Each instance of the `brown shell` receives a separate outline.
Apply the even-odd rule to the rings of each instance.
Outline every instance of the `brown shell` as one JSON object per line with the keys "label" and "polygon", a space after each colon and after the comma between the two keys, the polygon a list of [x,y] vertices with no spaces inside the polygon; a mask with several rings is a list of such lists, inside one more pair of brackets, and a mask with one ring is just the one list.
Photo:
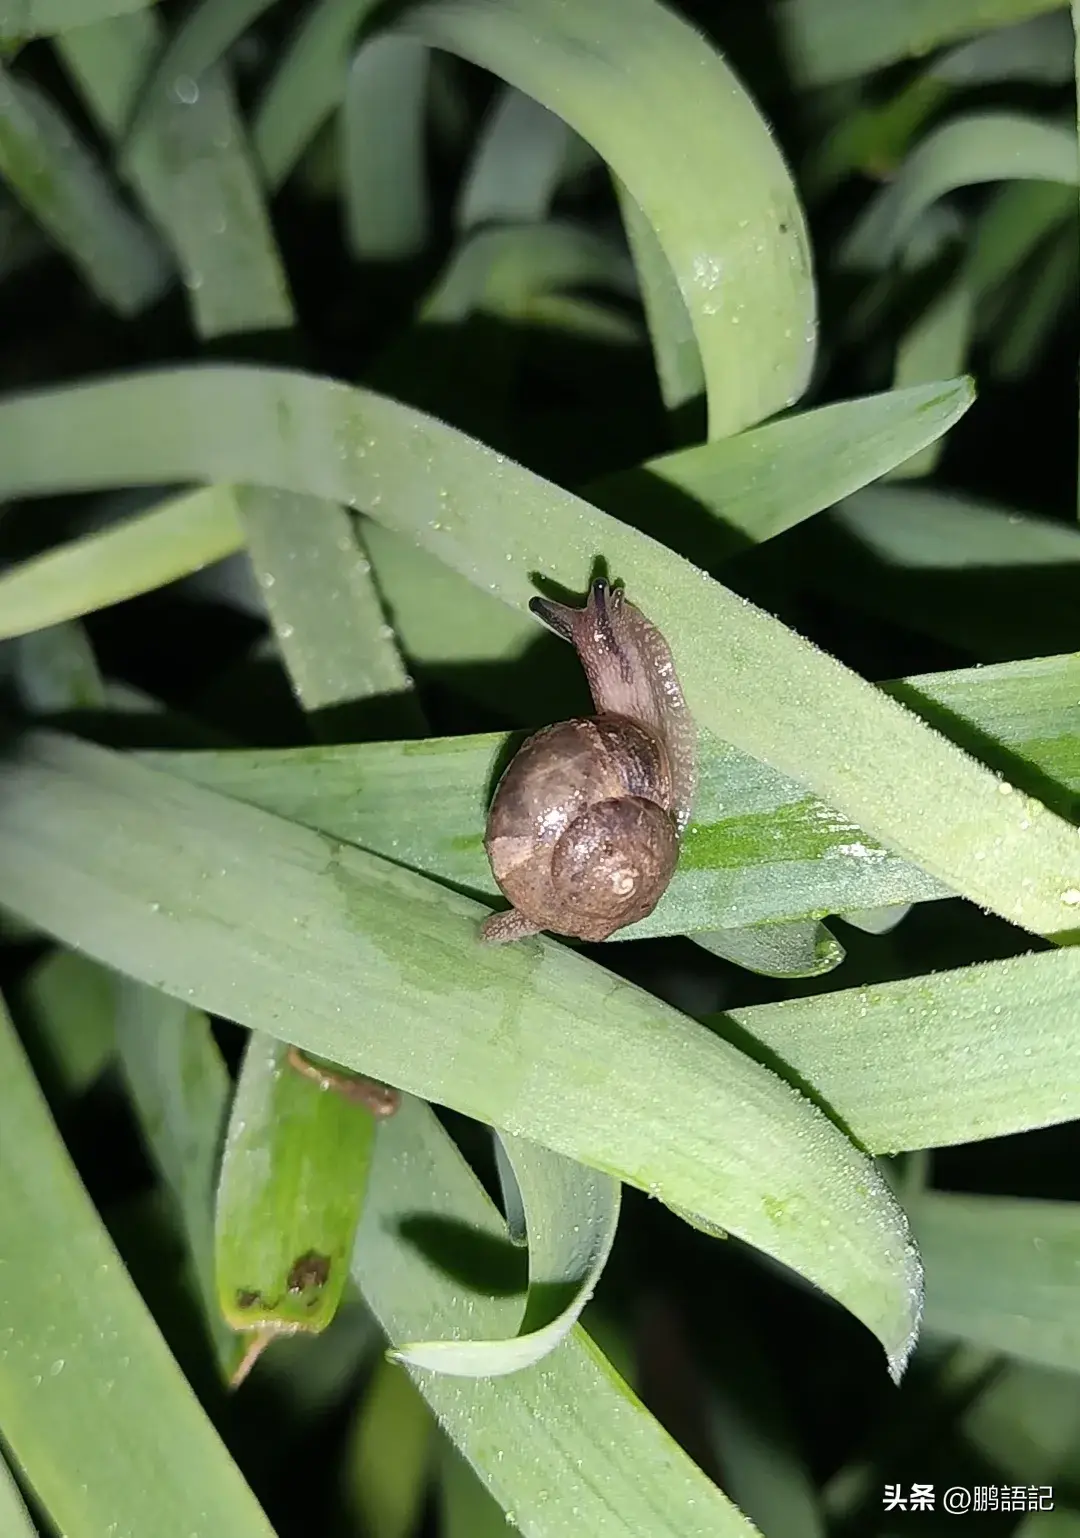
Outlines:
{"label": "brown shell", "polygon": [[672,778],[666,750],[653,732],[628,718],[604,715],[593,718],[577,718],[543,729],[528,740],[510,764],[498,786],[489,817],[485,846],[497,884],[519,913],[536,928],[598,941],[651,912],[670,880],[678,855],[678,834],[672,814]]}

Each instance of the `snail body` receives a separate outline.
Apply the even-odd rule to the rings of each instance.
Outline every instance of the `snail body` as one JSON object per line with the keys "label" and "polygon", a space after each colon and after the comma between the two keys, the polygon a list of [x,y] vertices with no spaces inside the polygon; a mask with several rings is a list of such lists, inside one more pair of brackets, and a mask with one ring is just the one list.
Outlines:
{"label": "snail body", "polygon": [[498,886],[513,906],[486,921],[481,934],[490,943],[508,942],[543,929],[596,942],[650,914],[672,878],[693,795],[695,736],[666,642],[645,616],[605,582],[596,581],[582,610],[536,598],[530,606],[554,631],[574,645],[583,664],[598,713],[545,727],[526,741],[499,781],[489,815],[484,845]]}

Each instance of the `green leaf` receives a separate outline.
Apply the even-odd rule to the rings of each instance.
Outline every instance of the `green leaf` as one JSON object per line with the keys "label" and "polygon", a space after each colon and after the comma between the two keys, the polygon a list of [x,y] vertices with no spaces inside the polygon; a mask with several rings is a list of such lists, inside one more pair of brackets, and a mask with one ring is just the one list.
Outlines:
{"label": "green leaf", "polygon": [[219,1161],[232,1091],[231,1082],[206,1014],[186,1003],[126,977],[114,979],[115,1026],[121,1065],[135,1115],[151,1158],[175,1205],[208,1329],[223,1375],[230,1378],[241,1356],[235,1336],[224,1325],[218,1309],[214,1278],[213,1213]]}
{"label": "green leaf", "polygon": [[435,1430],[429,1409],[407,1375],[400,1367],[384,1359],[377,1363],[357,1413],[346,1458],[347,1497],[356,1514],[359,1530],[371,1538],[409,1538],[419,1525],[429,1481]]}
{"label": "green leaf", "polygon": [[1033,368],[1040,352],[1047,346],[1055,328],[1072,303],[1077,286],[1078,250],[1077,235],[1073,227],[1061,231],[1053,238],[1034,271],[1023,276],[1023,287],[1016,305],[1007,316],[1003,334],[999,335],[991,365],[994,375],[1009,381],[1020,380]]}
{"label": "green leaf", "polygon": [[417,731],[422,725],[409,677],[384,618],[355,522],[338,504],[258,487],[242,487],[237,492],[237,504],[250,555],[295,693],[307,711],[317,716],[316,726],[341,737],[370,735],[363,729],[372,722],[385,730]]}
{"label": "green leaf", "polygon": [[47,1091],[56,1090],[62,1097],[76,1097],[90,1087],[113,1056],[116,1048],[115,1007],[116,976],[84,957],[70,951],[54,950],[35,964],[19,988],[18,1002],[28,1018],[22,1032],[32,1057],[41,1064],[38,1075]]}
{"label": "green leaf", "polygon": [[342,112],[343,167],[346,231],[350,249],[360,259],[390,261],[416,256],[427,242],[430,221],[426,172],[425,139],[429,49],[412,39],[390,35],[372,37],[358,50],[349,72]]}
{"label": "green leaf", "polygon": [[[515,1525],[531,1538],[564,1532],[623,1533],[639,1538],[751,1538],[754,1530],[648,1413],[578,1325],[557,1350],[536,1365],[509,1376],[471,1381],[465,1393],[456,1379],[414,1368],[412,1377],[445,1430]],[[493,1336],[509,1332],[520,1298],[492,1277],[506,1228],[430,1111],[408,1100],[381,1131],[371,1189],[354,1258],[354,1274],[392,1342],[481,1328]]]}
{"label": "green leaf", "polygon": [[[746,927],[890,901],[918,900],[949,895],[946,888],[888,853],[854,825],[761,764],[708,737],[701,740],[695,820],[684,835],[678,870],[653,914],[613,936],[613,942],[653,935]],[[495,735],[300,750],[147,755],[148,763],[367,849],[477,894],[498,894],[481,842],[489,792],[517,737]]]}
{"label": "green leaf", "polygon": [[[901,339],[897,354],[894,383],[897,390],[917,385],[929,380],[940,380],[960,373],[966,365],[974,318],[974,298],[965,276],[961,274],[936,296]],[[891,471],[892,478],[912,478],[933,473],[945,444],[943,438],[939,437]]]}
{"label": "green leaf", "polygon": [[64,545],[7,570],[0,577],[0,638],[49,627],[160,587],[235,552],[244,540],[232,487],[217,486],[164,501],[150,511]]}
{"label": "green leaf", "polygon": [[153,3],[153,0],[20,0],[14,4],[10,4],[0,18],[0,38],[26,39],[36,36],[43,36],[89,25],[108,17],[140,10]]}
{"label": "green leaf", "polygon": [[0,1528],[8,1538],[38,1538],[37,1530],[31,1519],[6,1459],[0,1449]]}
{"label": "green leaf", "polygon": [[767,126],[724,61],[680,17],[650,0],[579,0],[572,10],[554,0],[512,0],[496,9],[480,0],[431,0],[407,9],[398,26],[433,46],[449,49],[492,71],[557,113],[598,151],[647,217],[670,264],[693,323],[708,389],[710,437],[723,437],[790,405],[803,392],[812,364],[816,331],[813,287],[803,218],[793,185]]}
{"label": "green leaf", "polygon": [[949,1145],[1050,1125],[1080,1116],[1080,1081],[1072,1019],[1080,973],[1080,958],[1071,948],[831,993],[826,1002],[815,996],[735,1010],[716,1022],[722,1031],[731,1020],[741,1043],[743,1029],[832,1108],[862,1145],[879,1154]]}
{"label": "green leaf", "polygon": [[951,120],[929,134],[907,160],[894,180],[878,194],[852,228],[842,249],[845,262],[854,267],[883,267],[895,258],[923,212],[940,197],[960,187],[992,181],[1034,179],[1075,185],[1078,176],[1075,132],[1023,114],[985,111]]}
{"label": "green leaf", "polygon": [[[357,32],[376,7],[379,0],[317,0],[306,11],[295,38],[275,72],[257,110],[252,138],[269,186],[275,190],[286,180],[317,132],[342,99],[346,85],[349,60]],[[210,0],[195,16],[220,10],[220,0]]]}
{"label": "green leaf", "polygon": [[116,195],[94,157],[49,98],[30,81],[19,79],[0,66],[0,176],[62,251],[67,255],[96,294],[122,316],[134,316],[160,296],[169,279],[169,265],[155,236],[127,210]]}
{"label": "green leaf", "polygon": [[794,978],[817,977],[833,970],[846,958],[843,947],[819,920],[809,919],[783,924],[768,924],[738,929],[725,929],[694,935],[696,942],[711,952],[743,968],[772,977]]}
{"label": "green leaf", "polygon": [[677,276],[651,223],[629,189],[617,180],[616,186],[627,239],[632,255],[649,330],[661,397],[669,412],[678,412],[706,391],[705,367],[692,316],[685,301]]}
{"label": "green leaf", "polygon": [[500,1137],[519,1189],[529,1244],[529,1293],[519,1334],[499,1340],[466,1339],[403,1344],[395,1349],[395,1357],[407,1365],[465,1377],[491,1377],[516,1372],[537,1363],[563,1341],[591,1297],[610,1254],[617,1227],[620,1198],[619,1182],[523,1139],[504,1133]]}
{"label": "green leaf", "polygon": [[236,1538],[273,1538],[265,1518],[169,1353],[78,1178],[5,1015],[0,1015],[0,1080],[4,1085],[4,1112],[0,1127],[0,1152],[5,1174],[0,1186],[0,1253],[19,1260],[0,1267],[0,1316],[4,1321],[0,1371],[0,1418],[5,1438],[58,1529],[72,1533],[106,1533],[112,1527],[143,1533],[228,1533]]}
{"label": "green leaf", "polygon": [[554,222],[484,228],[463,239],[443,273],[423,303],[419,316],[424,323],[448,324],[461,321],[477,311],[528,319],[534,317],[536,297],[570,287],[596,287],[630,295],[635,289],[633,270],[624,253],[614,242],[585,227]]}
{"label": "green leaf", "polygon": [[[290,326],[292,319],[291,300],[243,126],[225,70],[211,67],[197,76],[179,75],[149,100],[126,164],[129,177],[157,227],[166,234],[184,278],[197,331],[205,337]],[[57,39],[57,48],[103,130],[114,143],[119,142],[139,101],[147,70],[161,47],[163,29],[152,13],[141,13],[74,30]]]}
{"label": "green leaf", "polygon": [[828,513],[821,534],[820,558],[812,571],[812,583],[842,597],[842,601],[896,619],[902,626],[938,636],[980,660],[990,661],[1071,649],[1076,639],[1072,576],[1080,557],[1080,533],[1068,523],[1036,517],[942,489],[908,486],[874,487],[862,490]]}
{"label": "green leaf", "polygon": [[[7,494],[143,480],[206,478],[258,481],[361,506],[422,543],[464,575],[523,608],[533,591],[534,572],[580,588],[599,550],[672,646],[687,698],[700,728],[714,730],[779,770],[798,777],[826,801],[958,892],[1037,932],[1068,933],[1080,902],[1080,857],[1073,829],[1022,794],[1001,795],[1000,782],[873,687],[678,557],[444,425],[378,395],[298,374],[224,367],[171,371],[17,399],[0,406],[0,491]],[[64,416],[63,460],[56,451],[58,411]],[[893,766],[887,791],[881,784],[880,762]],[[880,894],[875,901],[906,900],[907,894]],[[717,634],[726,637],[722,654],[712,642]]]}
{"label": "green leaf", "polygon": [[981,1345],[1034,1363],[1080,1371],[1080,1336],[1077,1275],[1080,1264],[1080,1204],[995,1197],[965,1196],[935,1192],[926,1194],[913,1209],[913,1219],[927,1263],[926,1329]]}
{"label": "green leaf", "polygon": [[467,1462],[457,1451],[449,1438],[443,1437],[440,1444],[439,1475],[440,1510],[443,1538],[505,1538],[506,1521],[501,1509]]}
{"label": "green leaf", "polygon": [[522,92],[509,86],[498,94],[477,139],[462,185],[455,212],[457,229],[465,231],[491,224],[511,224],[542,220],[547,214],[566,164],[571,132],[563,120]]}
{"label": "green leaf", "polygon": [[104,690],[92,649],[83,627],[75,621],[31,632],[11,642],[15,685],[20,703],[30,714],[45,715],[75,710],[100,708],[104,701]]}
{"label": "green leaf", "polygon": [[963,1418],[963,1436],[979,1453],[1012,1478],[1026,1483],[1065,1480],[1080,1445],[1080,1378],[1074,1373],[1011,1361],[1002,1366]]}
{"label": "green leaf", "polygon": [[618,517],[671,540],[672,515],[689,499],[708,512],[712,519],[694,555],[712,564],[752,544],[772,538],[905,462],[942,435],[964,414],[974,397],[969,380],[922,384],[801,412],[716,443],[701,444],[664,455],[591,484],[584,495]]}
{"label": "green leaf", "polygon": [[894,0],[869,12],[856,0],[781,0],[776,10],[780,33],[789,66],[796,80],[803,86],[821,85],[863,74],[905,58],[920,57],[946,43],[997,26],[1004,26],[1060,8],[1065,0],[952,0],[945,6],[934,0]]}
{"label": "green leaf", "polygon": [[[290,1039],[299,1048],[447,1105],[632,1183],[765,1249],[835,1296],[880,1334],[896,1371],[907,1357],[918,1309],[918,1264],[899,1213],[873,1168],[818,1111],[777,1079],[678,1013],[550,940],[491,949],[477,944],[477,924],[485,909],[402,868],[88,745],[46,734],[27,734],[5,764],[0,839],[7,905],[104,961],[215,1012]],[[438,1055],[430,1053],[432,1007],[440,1014]]]}
{"label": "green leaf", "polygon": [[345,1288],[348,1260],[366,1188],[375,1123],[371,1111],[342,1094],[331,1093],[287,1064],[284,1045],[257,1032],[249,1040],[233,1103],[217,1193],[215,1240],[217,1292],[220,1309],[234,1329],[268,1332],[322,1331],[333,1317]]}

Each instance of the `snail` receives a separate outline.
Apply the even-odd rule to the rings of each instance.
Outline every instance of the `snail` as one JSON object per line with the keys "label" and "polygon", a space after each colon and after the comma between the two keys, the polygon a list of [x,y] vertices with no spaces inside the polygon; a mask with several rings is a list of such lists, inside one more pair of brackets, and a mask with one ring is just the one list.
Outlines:
{"label": "snail", "polygon": [[482,939],[502,944],[546,930],[595,942],[651,913],[671,880],[694,793],[696,735],[664,637],[618,589],[598,579],[580,610],[536,597],[530,610],[575,648],[584,668],[597,714],[548,726],[527,739],[500,778],[490,809],[484,843],[497,885],[513,906],[483,923]]}

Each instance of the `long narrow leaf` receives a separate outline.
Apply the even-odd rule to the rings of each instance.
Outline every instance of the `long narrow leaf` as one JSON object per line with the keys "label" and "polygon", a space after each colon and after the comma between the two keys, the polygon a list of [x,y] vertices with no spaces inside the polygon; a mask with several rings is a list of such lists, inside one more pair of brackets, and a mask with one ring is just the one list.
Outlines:
{"label": "long narrow leaf", "polygon": [[160,295],[169,280],[169,265],[155,236],[122,205],[93,156],[55,106],[32,82],[18,79],[0,65],[0,176],[81,273],[100,298],[123,316],[135,315]]}
{"label": "long narrow leaf", "polygon": [[[292,1040],[300,1048],[445,1104],[627,1180],[766,1249],[831,1292],[880,1334],[896,1372],[907,1358],[918,1314],[919,1268],[901,1217],[871,1166],[819,1112],[777,1079],[668,1007],[549,940],[496,949],[478,945],[477,924],[486,909],[396,866],[87,745],[45,734],[24,738],[5,763],[0,838],[7,905],[109,964],[160,985],[207,1009]],[[440,1013],[439,1054],[431,1053],[431,1008]]]}
{"label": "long narrow leaf", "polygon": [[397,1346],[395,1356],[408,1365],[466,1377],[495,1377],[531,1366],[557,1347],[572,1329],[593,1292],[614,1242],[619,1210],[619,1183],[609,1176],[590,1170],[521,1138],[504,1134],[502,1142],[520,1191],[529,1245],[530,1291],[520,1334],[499,1340],[428,1341]]}
{"label": "long narrow leaf", "polygon": [[63,1532],[105,1534],[111,1527],[172,1537],[228,1533],[239,1538],[272,1538],[270,1527],[163,1342],[79,1180],[5,1016],[0,1016],[0,1078],[4,1085],[4,1114],[0,1122],[0,1254],[19,1260],[0,1266],[0,1316],[4,1320],[0,1370],[0,1426],[32,1485]]}
{"label": "long narrow leaf", "polygon": [[[510,1376],[462,1383],[442,1375],[413,1369],[413,1378],[442,1425],[512,1521],[530,1538],[559,1538],[568,1531],[625,1534],[637,1538],[750,1538],[754,1530],[650,1416],[579,1326],[540,1364]],[[481,1282],[471,1285],[439,1264],[438,1235],[459,1235],[459,1265],[491,1253],[506,1236],[505,1227],[444,1132],[426,1107],[407,1101],[380,1138],[369,1204],[360,1230],[353,1272],[392,1342],[420,1336],[457,1334],[478,1326],[493,1335],[506,1333],[520,1304],[516,1295],[495,1295]]]}
{"label": "long narrow leaf", "polygon": [[931,1193],[916,1204],[913,1216],[927,1262],[927,1328],[1047,1366],[1080,1370],[1080,1289],[1076,1280],[1080,1263],[1080,1203],[1053,1202]]}
{"label": "long narrow leaf", "polygon": [[[956,890],[1032,930],[1056,934],[1072,930],[1080,903],[1080,855],[1072,828],[1021,793],[1001,794],[1000,781],[872,687],[668,551],[430,418],[376,395],[304,376],[273,371],[217,368],[170,371],[70,391],[48,392],[0,404],[0,490],[10,493],[166,478],[244,479],[318,494],[370,510],[418,540],[471,579],[522,607],[533,592],[533,572],[581,588],[599,549],[671,644],[696,721],[809,785],[828,802]],[[65,422],[63,459],[56,450],[56,411]],[[892,766],[888,787],[882,785],[880,763]]]}
{"label": "long narrow leaf", "polygon": [[170,499],[148,512],[43,554],[0,575],[0,637],[13,636],[55,625],[175,581],[235,552],[244,542],[234,493],[231,487],[219,486]]}
{"label": "long narrow leaf", "polygon": [[867,987],[732,1011],[729,1017],[815,1089],[865,1146],[880,1154],[954,1144],[1062,1122],[1080,1116],[1080,1046],[1071,1027],[1080,977],[1080,956],[1070,948]]}

